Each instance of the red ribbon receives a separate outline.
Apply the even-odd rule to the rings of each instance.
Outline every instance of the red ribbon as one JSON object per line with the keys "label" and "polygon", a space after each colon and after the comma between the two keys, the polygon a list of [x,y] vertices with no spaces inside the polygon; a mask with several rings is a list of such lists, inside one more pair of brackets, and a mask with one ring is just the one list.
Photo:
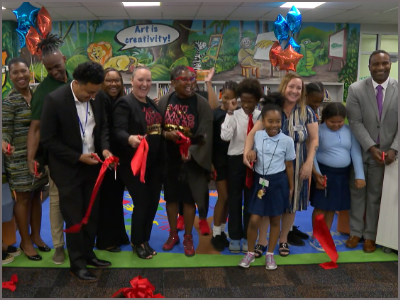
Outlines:
{"label": "red ribbon", "polygon": [[138,137],[141,141],[137,150],[131,161],[131,168],[134,176],[136,176],[140,169],[140,181],[145,184],[145,174],[146,168],[147,158],[149,147],[146,138],[139,135]]}
{"label": "red ribbon", "polygon": [[323,268],[326,269],[338,268],[338,265],[336,263],[339,256],[333,240],[328,228],[324,219],[324,215],[320,214],[315,217],[313,228],[313,233],[314,237],[318,240],[322,247],[325,251],[332,261],[330,262],[318,264]]}
{"label": "red ribbon", "polygon": [[[249,168],[247,168],[246,171],[246,183],[245,181],[246,187],[251,188],[254,182],[253,170]],[[253,163],[250,163],[251,167],[252,169],[253,167]]]}
{"label": "red ribbon", "polygon": [[9,143],[7,146],[7,151],[8,155],[11,155],[11,146]]}
{"label": "red ribbon", "polygon": [[382,160],[384,163],[385,159],[385,152],[382,152]]}
{"label": "red ribbon", "polygon": [[107,170],[110,164],[114,163],[114,169],[117,164],[118,164],[119,160],[119,158],[114,156],[111,156],[108,158],[103,162],[101,160],[96,154],[92,153],[92,157],[99,161],[103,163],[99,174],[93,190],[88,208],[84,217],[80,223],[74,225],[67,229],[63,230],[64,232],[69,233],[78,233],[83,225],[87,223],[89,219],[93,205],[97,195],[99,189],[104,178],[106,170]]}
{"label": "red ribbon", "polygon": [[327,186],[327,177],[328,176],[324,175],[324,183],[323,184],[325,189]]}
{"label": "red ribbon", "polygon": [[8,289],[12,291],[13,293],[16,289],[16,284],[18,281],[17,275],[15,274],[14,273],[11,277],[11,280],[6,282],[2,282],[2,288],[4,289]]}
{"label": "red ribbon", "polygon": [[166,298],[160,294],[153,295],[154,290],[155,292],[155,287],[150,283],[148,279],[144,278],[143,278],[139,275],[131,280],[130,283],[132,287],[133,288],[122,288],[116,292],[111,296],[111,298],[115,298],[117,296],[121,293],[123,294],[125,298]]}
{"label": "red ribbon", "polygon": [[188,157],[189,149],[189,148],[191,145],[191,140],[179,131],[176,131],[176,132],[180,137],[180,139],[176,140],[176,144],[180,145],[179,146],[181,156]]}

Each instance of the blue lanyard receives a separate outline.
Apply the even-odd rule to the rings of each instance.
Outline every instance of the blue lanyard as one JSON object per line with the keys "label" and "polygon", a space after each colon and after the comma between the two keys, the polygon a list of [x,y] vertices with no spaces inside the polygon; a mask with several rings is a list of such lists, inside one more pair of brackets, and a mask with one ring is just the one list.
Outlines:
{"label": "blue lanyard", "polygon": [[85,123],[85,128],[83,128],[82,124],[79,117],[79,113],[78,115],[78,119],[80,127],[83,137],[84,139],[85,135],[86,127],[87,125],[88,111],[89,102],[87,102],[86,118]]}

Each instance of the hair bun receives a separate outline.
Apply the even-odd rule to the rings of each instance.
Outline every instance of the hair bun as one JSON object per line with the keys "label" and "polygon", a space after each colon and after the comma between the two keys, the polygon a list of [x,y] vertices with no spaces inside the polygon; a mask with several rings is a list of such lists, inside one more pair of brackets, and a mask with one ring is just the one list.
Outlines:
{"label": "hair bun", "polygon": [[264,94],[262,98],[263,98],[263,101],[260,103],[263,105],[269,104],[273,104],[277,105],[282,108],[283,108],[284,102],[285,102],[285,98],[282,93],[278,92],[273,92],[266,95]]}

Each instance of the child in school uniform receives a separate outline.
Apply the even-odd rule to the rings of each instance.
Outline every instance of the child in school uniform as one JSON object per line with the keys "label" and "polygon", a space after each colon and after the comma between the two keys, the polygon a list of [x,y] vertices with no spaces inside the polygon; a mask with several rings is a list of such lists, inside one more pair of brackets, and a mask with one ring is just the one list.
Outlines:
{"label": "child in school uniform", "polygon": [[252,129],[260,114],[260,110],[256,109],[257,104],[263,95],[261,86],[258,80],[253,78],[246,78],[239,83],[238,88],[238,96],[240,97],[241,107],[239,110],[235,110],[233,103],[229,101],[227,114],[221,128],[221,139],[225,141],[230,141],[228,149],[228,209],[229,213],[228,230],[230,241],[229,250],[234,253],[240,253],[241,248],[244,253],[248,252],[247,237],[247,228],[250,216],[247,210],[248,202],[250,195],[250,190],[246,185],[246,175],[251,179],[252,170],[246,167],[243,163],[243,155],[245,142],[248,132]]}
{"label": "child in school uniform", "polygon": [[[313,223],[317,215],[322,214],[329,230],[331,228],[335,211],[349,210],[351,202],[349,184],[349,176],[350,168],[354,166],[355,176],[355,187],[360,188],[365,187],[365,177],[363,167],[361,148],[358,142],[350,130],[349,126],[344,124],[346,116],[346,111],[345,107],[342,103],[332,102],[327,105],[323,110],[321,124],[319,127],[319,147],[314,158],[313,177],[311,184],[310,197],[310,202],[314,209],[312,216]],[[320,251],[324,251],[319,242],[313,236],[310,241],[310,245]]]}
{"label": "child in school uniform", "polygon": [[225,141],[221,139],[221,126],[226,117],[227,110],[229,109],[228,102],[232,102],[234,108],[236,108],[238,95],[237,91],[238,87],[237,83],[233,81],[226,81],[222,88],[222,105],[219,107],[213,110],[214,119],[213,148],[212,163],[217,175],[216,180],[216,185],[218,194],[218,198],[214,210],[214,215],[213,236],[210,242],[216,251],[223,251],[225,247],[229,247],[229,242],[225,233],[226,223],[228,212],[228,154],[229,142]]}

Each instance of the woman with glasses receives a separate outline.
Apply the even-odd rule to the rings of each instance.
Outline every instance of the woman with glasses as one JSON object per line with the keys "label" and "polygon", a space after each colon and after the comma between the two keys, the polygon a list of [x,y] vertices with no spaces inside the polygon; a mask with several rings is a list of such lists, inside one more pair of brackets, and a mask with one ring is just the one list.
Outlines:
{"label": "woman with glasses", "polygon": [[[119,175],[109,169],[106,173],[99,191],[99,219],[97,232],[96,247],[100,250],[106,250],[112,252],[121,252],[120,246],[129,244],[129,239],[126,233],[122,203],[125,186]],[[114,125],[113,112],[117,100],[124,95],[123,81],[120,72],[112,68],[105,69],[105,78],[101,89],[96,96],[96,101],[102,102],[104,108],[109,130],[110,142],[110,149],[114,154],[116,150],[116,145],[115,136],[112,131]]]}
{"label": "woman with glasses", "polygon": [[[16,221],[21,238],[20,248],[30,260],[37,261],[42,260],[42,256],[38,254],[33,244],[37,245],[40,251],[49,253],[50,249],[40,237],[42,212],[41,199],[41,194],[42,188],[48,183],[48,177],[43,175],[38,178],[31,176],[26,163],[27,159],[27,137],[30,124],[32,91],[29,86],[30,76],[28,64],[23,58],[12,58],[9,63],[9,74],[14,87],[6,97],[2,100],[2,151],[5,155],[5,169],[8,183],[11,189],[14,193],[16,203],[14,209]],[[43,160],[39,160],[37,174],[45,173]]]}
{"label": "woman with glasses", "polygon": [[[193,83],[196,79],[185,66],[178,66],[171,71],[171,83],[176,91],[161,98],[159,104],[161,112],[164,118],[163,127],[163,135],[166,140],[166,151],[168,159],[166,165],[166,177],[164,181],[164,195],[170,229],[169,237],[163,247],[164,251],[172,250],[174,246],[180,242],[177,229],[178,202],[183,202],[185,228],[183,245],[186,257],[195,255],[192,232],[196,209],[196,203],[200,208],[209,198],[207,176],[211,171],[212,142],[213,128],[213,118],[212,111],[206,100],[193,92]],[[181,153],[179,146],[176,142],[182,140],[178,131],[192,141],[187,154]]]}

